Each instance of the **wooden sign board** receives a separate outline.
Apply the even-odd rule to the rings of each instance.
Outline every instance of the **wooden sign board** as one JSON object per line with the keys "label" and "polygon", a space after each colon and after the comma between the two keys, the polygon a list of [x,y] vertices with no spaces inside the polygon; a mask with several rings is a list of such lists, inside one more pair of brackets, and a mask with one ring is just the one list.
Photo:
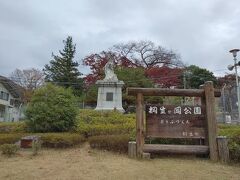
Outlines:
{"label": "wooden sign board", "polygon": [[160,105],[146,105],[146,136],[149,137],[173,138],[205,138],[206,129],[205,122],[205,108],[202,106],[188,106]]}

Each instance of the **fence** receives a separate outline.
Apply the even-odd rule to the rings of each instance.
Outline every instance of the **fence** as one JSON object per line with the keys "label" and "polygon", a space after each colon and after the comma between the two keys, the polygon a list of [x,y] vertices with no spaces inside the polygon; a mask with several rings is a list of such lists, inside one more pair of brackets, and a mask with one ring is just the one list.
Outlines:
{"label": "fence", "polygon": [[236,86],[224,86],[221,91],[221,96],[218,105],[219,105],[218,114],[218,122],[225,123],[235,123],[239,122],[238,108],[237,91]]}

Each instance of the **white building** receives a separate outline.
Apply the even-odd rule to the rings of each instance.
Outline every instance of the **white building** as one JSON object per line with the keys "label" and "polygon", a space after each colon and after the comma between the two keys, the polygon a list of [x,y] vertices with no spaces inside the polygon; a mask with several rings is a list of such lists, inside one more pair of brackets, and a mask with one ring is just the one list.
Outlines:
{"label": "white building", "polygon": [[23,103],[22,99],[23,93],[23,88],[7,78],[2,76],[0,76],[0,122],[12,122],[19,121],[20,118],[23,117],[22,107]]}

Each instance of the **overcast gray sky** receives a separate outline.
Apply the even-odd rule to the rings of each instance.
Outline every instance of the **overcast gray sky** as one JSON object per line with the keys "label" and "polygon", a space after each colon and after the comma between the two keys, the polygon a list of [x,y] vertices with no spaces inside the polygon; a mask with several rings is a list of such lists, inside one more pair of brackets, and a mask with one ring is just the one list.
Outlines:
{"label": "overcast gray sky", "polygon": [[[194,64],[212,71],[217,75],[228,72],[227,65],[233,63],[232,56],[228,51],[233,48],[240,48],[240,8],[239,0],[144,0],[53,0],[43,0],[39,1],[33,0],[0,0],[0,75],[9,76],[12,71],[17,68],[24,69],[35,67],[41,69],[51,60],[51,52],[57,54],[63,47],[62,40],[66,38],[68,35],[72,36],[74,41],[77,45],[77,49],[76,60],[80,62],[82,58],[92,52],[96,53],[106,49],[117,43],[138,40],[150,40],[161,46],[174,50],[180,54],[183,61],[188,64]],[[79,70],[84,73],[88,73],[82,65]]]}

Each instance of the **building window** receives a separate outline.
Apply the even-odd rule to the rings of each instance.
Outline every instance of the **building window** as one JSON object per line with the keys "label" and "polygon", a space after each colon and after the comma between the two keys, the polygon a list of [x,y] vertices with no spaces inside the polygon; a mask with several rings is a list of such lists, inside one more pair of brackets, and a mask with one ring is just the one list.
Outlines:
{"label": "building window", "polygon": [[2,99],[8,101],[9,97],[9,93],[8,93],[1,91],[0,95],[0,99]]}
{"label": "building window", "polygon": [[107,92],[106,95],[106,101],[113,101],[113,93],[111,92]]}

